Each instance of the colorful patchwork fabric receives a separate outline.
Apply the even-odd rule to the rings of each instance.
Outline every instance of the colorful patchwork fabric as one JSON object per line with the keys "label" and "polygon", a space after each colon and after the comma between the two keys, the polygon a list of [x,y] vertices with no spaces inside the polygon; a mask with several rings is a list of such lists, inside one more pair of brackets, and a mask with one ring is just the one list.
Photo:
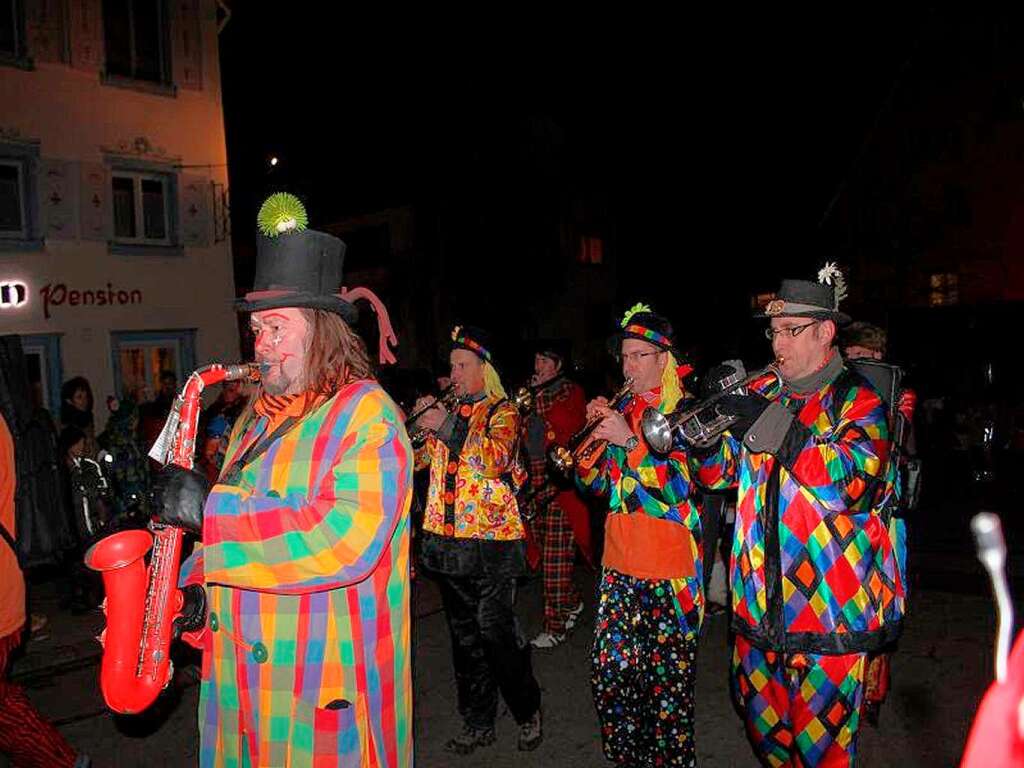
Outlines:
{"label": "colorful patchwork fabric", "polygon": [[[687,453],[676,449],[666,456],[660,456],[650,451],[642,437],[637,447],[628,454],[624,447],[609,444],[602,459],[590,470],[576,476],[577,485],[583,491],[608,498],[609,514],[644,514],[684,526],[690,533],[690,548],[695,566],[694,577],[671,579],[683,615],[698,614],[690,623],[699,627],[702,618],[704,601],[702,583],[701,547],[702,538],[700,514],[696,500],[690,497],[694,489]],[[640,420],[647,407],[660,408],[660,388],[633,398],[623,413],[635,434],[641,435]]]}
{"label": "colorful patchwork fabric", "polygon": [[431,435],[416,454],[416,468],[430,467],[430,479],[423,525],[426,532],[461,539],[519,540],[526,536],[514,492],[509,481],[509,473],[526,475],[517,461],[520,415],[512,403],[493,397],[484,397],[473,403],[462,403],[458,407],[467,424],[466,438],[456,456],[441,439]]}
{"label": "colorful patchwork fabric", "polygon": [[[407,766],[412,762],[412,710],[409,605],[409,512],[413,455],[398,408],[375,382],[362,381],[350,385],[310,413],[242,470],[238,486],[215,485],[205,506],[203,546],[182,568],[182,583],[206,582],[209,606],[199,710],[201,766]],[[227,467],[267,433],[268,419],[250,410],[237,422],[227,455]]]}
{"label": "colorful patchwork fabric", "polygon": [[904,581],[905,543],[901,521],[891,518],[892,499],[897,490],[895,467],[888,462],[890,443],[885,409],[878,394],[859,376],[844,367],[838,377],[815,393],[799,396],[785,389],[777,400],[797,416],[777,454],[751,453],[727,432],[716,454],[698,464],[697,480],[713,489],[739,486],[731,569],[734,628],[765,648],[833,653],[873,650],[898,635],[905,608],[906,591]]}
{"label": "colorful patchwork fabric", "polygon": [[867,654],[823,655],[807,653],[781,654],[759,649],[741,636],[736,636],[732,663],[732,683],[734,697],[745,719],[748,736],[756,754],[765,765],[777,768],[788,766],[819,766],[823,768],[843,768],[854,764]]}

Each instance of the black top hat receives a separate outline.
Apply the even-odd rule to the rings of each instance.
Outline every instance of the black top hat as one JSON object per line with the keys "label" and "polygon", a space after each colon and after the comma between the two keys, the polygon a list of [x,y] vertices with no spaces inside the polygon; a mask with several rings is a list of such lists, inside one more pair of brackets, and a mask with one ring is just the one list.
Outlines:
{"label": "black top hat", "polygon": [[665,318],[644,305],[637,305],[626,313],[620,325],[620,329],[607,340],[607,347],[612,354],[618,354],[622,340],[632,338],[647,342],[661,349],[671,352],[676,353],[674,330],[670,322]]}
{"label": "black top hat", "polygon": [[259,222],[262,233],[258,238],[256,267],[253,289],[235,303],[236,310],[251,312],[284,307],[314,308],[334,312],[351,325],[358,320],[358,311],[354,305],[340,297],[345,246],[341,240],[329,234],[304,228],[305,212],[297,198],[280,193],[268,199],[260,211]]}
{"label": "black top hat", "polygon": [[452,332],[452,349],[466,349],[472,352],[486,362],[492,362],[492,351],[493,347],[491,335],[483,329],[472,326],[455,326]]}
{"label": "black top hat", "polygon": [[832,264],[827,264],[819,273],[819,282],[800,280],[783,280],[775,298],[769,301],[762,312],[756,313],[755,317],[768,318],[785,316],[790,317],[804,317],[822,320],[831,320],[841,326],[850,322],[851,318],[839,310],[839,303],[846,295],[845,283],[839,270]]}

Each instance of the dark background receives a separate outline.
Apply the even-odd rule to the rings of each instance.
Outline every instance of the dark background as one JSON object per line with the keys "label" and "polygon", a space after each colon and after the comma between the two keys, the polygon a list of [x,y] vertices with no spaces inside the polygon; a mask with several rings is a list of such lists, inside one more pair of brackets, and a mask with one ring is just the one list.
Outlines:
{"label": "dark background", "polygon": [[[829,253],[820,226],[930,16],[911,3],[897,10],[879,5],[826,11],[820,9],[687,11],[673,16],[652,9],[605,16],[590,9],[562,19],[520,8],[504,17],[410,18],[403,13],[374,19],[310,3],[301,14],[284,14],[275,5],[238,3],[220,41],[238,283],[251,282],[253,226],[257,206],[267,192],[285,188],[306,199],[314,225],[390,206],[415,204],[420,219],[444,221],[427,247],[442,252],[458,316],[513,336],[523,290],[558,302],[558,281],[547,278],[559,207],[568,198],[583,198],[603,228],[614,227],[619,304],[588,333],[605,334],[624,307],[642,298],[672,316],[688,336],[715,337],[723,351],[745,333],[751,291],[773,290],[781,276],[810,277]],[[479,283],[483,262],[505,277],[486,290]]]}

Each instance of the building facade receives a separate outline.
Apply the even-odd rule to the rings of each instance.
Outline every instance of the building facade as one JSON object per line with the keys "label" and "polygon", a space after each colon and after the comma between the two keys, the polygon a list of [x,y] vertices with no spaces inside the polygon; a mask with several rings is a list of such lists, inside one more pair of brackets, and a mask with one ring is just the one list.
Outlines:
{"label": "building facade", "polygon": [[[19,334],[39,399],[56,414],[61,382],[77,375],[87,377],[100,404],[110,394],[146,400],[157,390],[161,371],[174,371],[179,383],[199,364],[238,358],[238,326],[231,306],[235,294],[226,211],[227,165],[218,55],[218,23],[224,9],[212,0],[112,0],[0,0],[7,21],[0,21],[0,334]],[[96,407],[97,428],[105,422],[105,408]]]}

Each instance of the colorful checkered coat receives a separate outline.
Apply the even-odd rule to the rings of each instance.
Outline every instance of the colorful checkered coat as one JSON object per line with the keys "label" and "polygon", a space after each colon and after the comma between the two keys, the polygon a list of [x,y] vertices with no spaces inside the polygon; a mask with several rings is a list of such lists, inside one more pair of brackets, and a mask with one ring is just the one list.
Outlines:
{"label": "colorful checkered coat", "polygon": [[[203,547],[183,568],[183,584],[205,579],[209,604],[200,702],[201,766],[410,766],[412,761],[409,593],[409,511],[413,454],[397,407],[375,381],[354,382],[309,414],[242,471],[238,486],[214,485],[204,513]],[[226,456],[226,468],[266,431],[268,419],[250,410],[237,422]]]}
{"label": "colorful checkered coat", "polygon": [[[576,481],[581,490],[608,498],[609,514],[644,514],[676,523],[689,529],[692,554],[695,566],[693,577],[672,579],[672,587],[677,599],[680,619],[685,619],[688,630],[697,631],[702,621],[704,602],[702,579],[702,527],[697,499],[693,497],[694,488],[687,453],[675,450],[666,456],[660,456],[650,451],[642,437],[637,447],[628,454],[624,447],[608,444],[602,459],[590,470],[577,475]],[[660,388],[652,392],[634,397],[623,414],[637,436],[641,433],[640,422],[643,411],[649,407],[660,408]]]}
{"label": "colorful checkered coat", "polygon": [[798,396],[784,389],[777,400],[797,417],[777,454],[753,453],[726,432],[717,453],[703,462],[696,475],[701,483],[715,489],[739,486],[731,569],[733,627],[761,647],[772,650],[838,654],[873,650],[898,634],[904,612],[905,590],[903,581],[904,545],[902,522],[891,518],[888,511],[896,489],[894,468],[888,462],[890,445],[886,413],[880,397],[860,376],[844,367],[835,379],[810,395]]}

